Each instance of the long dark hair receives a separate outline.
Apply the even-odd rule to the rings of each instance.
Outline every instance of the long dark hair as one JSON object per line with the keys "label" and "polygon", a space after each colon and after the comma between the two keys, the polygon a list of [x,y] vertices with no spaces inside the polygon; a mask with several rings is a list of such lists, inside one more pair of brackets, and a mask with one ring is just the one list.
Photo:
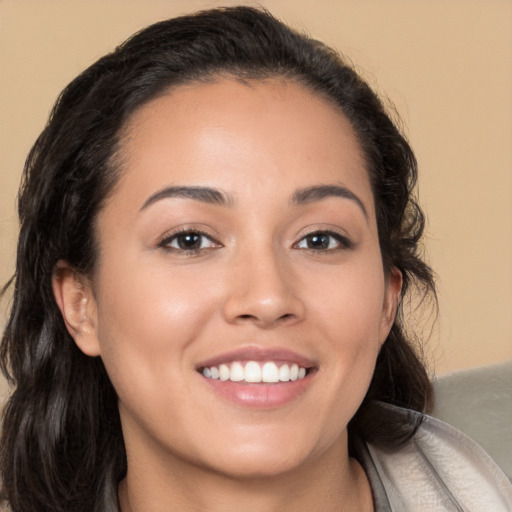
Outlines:
{"label": "long dark hair", "polygon": [[[207,11],[154,24],[134,36],[79,75],[60,95],[47,125],[27,157],[19,197],[20,228],[12,308],[1,346],[1,368],[14,389],[4,411],[0,458],[3,493],[14,511],[101,511],[115,509],[117,486],[127,469],[116,395],[100,358],[87,357],[78,348],[66,330],[52,292],[52,278],[57,261],[63,259],[83,275],[94,269],[97,251],[94,229],[96,215],[115,186],[123,165],[116,158],[123,126],[138,107],[175,86],[193,81],[209,81],[222,74],[241,80],[283,77],[299,82],[338,106],[352,123],[363,149],[375,199],[380,244],[385,270],[399,269],[403,277],[403,298],[413,288],[436,294],[431,271],[421,258],[418,245],[424,228],[424,217],[412,195],[417,175],[416,161],[411,149],[373,91],[339,55],[325,45],[288,28],[265,11],[243,6]],[[431,390],[427,374],[405,333],[401,310],[379,355],[369,392],[349,427],[350,432],[382,445],[395,448],[410,432],[376,407],[378,400],[422,411],[428,406]]]}

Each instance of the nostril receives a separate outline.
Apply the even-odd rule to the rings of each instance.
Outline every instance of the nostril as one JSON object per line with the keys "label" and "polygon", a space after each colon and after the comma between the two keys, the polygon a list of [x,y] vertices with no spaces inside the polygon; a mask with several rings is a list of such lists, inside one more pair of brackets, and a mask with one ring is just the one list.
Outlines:
{"label": "nostril", "polygon": [[290,324],[303,318],[304,312],[304,305],[298,298],[290,293],[284,291],[279,296],[277,293],[273,294],[253,290],[246,293],[237,294],[233,293],[227,299],[223,307],[223,314],[226,320],[230,323],[248,324],[253,322],[260,327],[267,327],[279,325]]}
{"label": "nostril", "polygon": [[[268,318],[266,321],[263,316],[259,317],[258,315],[246,314],[241,314],[237,316],[238,320],[244,321],[255,321],[259,323],[263,320],[264,323],[268,323]],[[281,323],[285,323],[295,318],[295,315],[291,313],[286,313],[276,318],[274,322]],[[272,321],[269,323],[273,323]]]}

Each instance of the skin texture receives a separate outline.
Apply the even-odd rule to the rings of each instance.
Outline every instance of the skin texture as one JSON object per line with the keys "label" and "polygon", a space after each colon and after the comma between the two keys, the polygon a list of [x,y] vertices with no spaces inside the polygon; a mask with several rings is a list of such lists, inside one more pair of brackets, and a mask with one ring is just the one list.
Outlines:
{"label": "skin texture", "polygon": [[[372,375],[377,354],[393,323],[400,286],[400,275],[384,276],[378,240],[373,197],[360,148],[348,120],[332,105],[299,84],[281,80],[244,83],[221,77],[215,83],[183,85],[143,106],[129,121],[122,145],[121,179],[96,222],[100,253],[93,277],[78,276],[62,261],[54,282],[55,295],[71,334],[82,351],[91,356],[101,356],[117,392],[128,458],[128,476],[119,486],[122,511],[207,510],[211,511],[372,510],[370,487],[360,466],[348,456],[346,426],[363,399]],[[313,369],[300,393],[278,406],[248,406],[219,395],[197,369],[201,362],[242,349],[289,350],[312,362]],[[167,187],[212,187],[228,198],[223,205],[188,197],[153,196]],[[355,197],[329,196],[298,203],[292,200],[298,190],[321,185],[342,186]],[[181,230],[205,233],[197,250],[181,250],[175,234]],[[310,248],[311,233],[336,233],[324,248]],[[347,245],[335,238],[337,233],[351,242]]]}

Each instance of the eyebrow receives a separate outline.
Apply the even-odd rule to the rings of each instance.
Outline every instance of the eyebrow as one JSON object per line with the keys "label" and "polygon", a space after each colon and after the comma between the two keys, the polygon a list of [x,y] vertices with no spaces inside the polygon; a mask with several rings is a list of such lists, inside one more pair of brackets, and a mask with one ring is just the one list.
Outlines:
{"label": "eyebrow", "polygon": [[318,185],[297,190],[292,197],[292,203],[299,205],[322,200],[323,199],[331,197],[340,197],[354,201],[360,208],[367,219],[368,217],[368,213],[364,204],[358,196],[345,187],[337,185]]}
{"label": "eyebrow", "polygon": [[208,187],[198,186],[169,186],[154,193],[145,201],[140,210],[143,210],[158,201],[170,198],[187,198],[211,204],[230,206],[233,202],[231,197],[227,194],[217,189]]}
{"label": "eyebrow", "polygon": [[[229,206],[234,203],[233,198],[228,194],[218,189],[209,187],[199,186],[170,186],[162,189],[151,195],[144,203],[140,209],[141,211],[158,201],[170,198],[185,198],[222,206]],[[351,191],[345,187],[338,185],[317,185],[297,190],[292,197],[292,203],[300,205],[322,200],[331,197],[340,197],[354,201],[361,209],[366,218],[368,218],[368,213],[361,199]]]}

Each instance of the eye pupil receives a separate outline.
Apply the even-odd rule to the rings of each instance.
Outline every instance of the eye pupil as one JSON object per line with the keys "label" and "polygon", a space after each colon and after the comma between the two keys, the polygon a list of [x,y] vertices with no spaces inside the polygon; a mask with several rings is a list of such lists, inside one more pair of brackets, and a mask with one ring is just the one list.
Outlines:
{"label": "eye pupil", "polygon": [[201,235],[197,233],[189,233],[181,235],[177,238],[177,242],[180,249],[187,250],[200,248],[201,244]]}
{"label": "eye pupil", "polygon": [[329,235],[325,234],[315,234],[308,237],[307,242],[308,248],[313,249],[325,249],[329,247]]}

